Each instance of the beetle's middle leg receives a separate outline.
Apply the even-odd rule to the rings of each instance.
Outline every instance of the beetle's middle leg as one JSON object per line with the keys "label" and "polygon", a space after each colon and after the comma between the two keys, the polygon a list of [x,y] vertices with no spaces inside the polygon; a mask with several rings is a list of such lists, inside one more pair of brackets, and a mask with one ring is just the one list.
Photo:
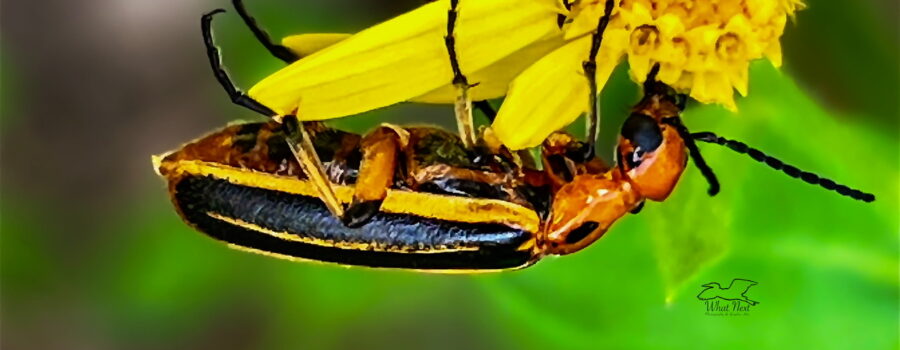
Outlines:
{"label": "beetle's middle leg", "polygon": [[468,148],[472,148],[475,144],[475,132],[472,111],[472,101],[469,95],[469,89],[474,85],[470,85],[467,78],[461,71],[456,46],[455,29],[457,22],[459,13],[458,8],[459,0],[450,0],[451,7],[448,12],[447,33],[445,37],[445,44],[449,55],[451,68],[453,72],[453,78],[452,83],[455,87],[457,91],[454,110],[456,116],[459,133],[464,145]]}
{"label": "beetle's middle leg", "polygon": [[365,136],[360,143],[360,148],[362,152],[362,159],[352,202],[343,216],[343,222],[350,227],[357,227],[364,224],[379,211],[381,204],[386,197],[388,190],[392,185],[397,167],[398,150],[401,146],[400,137],[395,129],[387,126],[382,126]]}

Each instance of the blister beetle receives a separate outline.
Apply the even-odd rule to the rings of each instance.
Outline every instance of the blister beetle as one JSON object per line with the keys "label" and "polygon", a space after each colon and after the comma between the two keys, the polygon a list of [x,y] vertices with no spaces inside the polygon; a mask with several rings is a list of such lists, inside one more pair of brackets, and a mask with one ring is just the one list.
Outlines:
{"label": "blister beetle", "polygon": [[861,201],[871,202],[875,197],[795,168],[745,145],[707,132],[691,134],[679,119],[686,98],[655,79],[659,67],[653,68],[644,85],[644,95],[622,127],[613,166],[607,166],[595,156],[590,143],[579,142],[566,133],[555,133],[542,144],[541,171],[519,154],[512,153],[492,139],[488,128],[475,147],[440,129],[384,126],[364,136],[329,129],[318,123],[300,123],[294,116],[275,116],[270,109],[239,92],[222,69],[209,29],[212,13],[203,17],[203,29],[211,64],[218,79],[234,102],[274,118],[270,122],[232,125],[154,159],[154,167],[167,180],[171,198],[183,220],[197,229],[238,249],[279,257],[373,267],[459,272],[507,270],[529,266],[544,256],[577,252],[599,239],[619,217],[639,210],[645,200],[662,201],[672,192],[684,169],[689,155],[710,184],[710,195],[719,191],[716,177],[703,160],[695,141],[711,142],[728,147],[792,176]]}
{"label": "blister beetle", "polygon": [[606,166],[597,158],[584,159],[584,144],[561,132],[550,137],[542,146],[542,171],[523,164],[501,146],[468,150],[456,135],[434,128],[406,128],[383,126],[363,137],[314,124],[305,125],[341,205],[350,205],[345,217],[336,217],[327,209],[313,183],[288,148],[290,136],[277,121],[229,126],[155,159],[156,169],[167,179],[172,200],[184,220],[197,229],[236,248],[280,257],[374,267],[463,272],[513,269],[529,266],[544,256],[573,253],[598,240],[618,218],[639,209],[644,200],[663,201],[671,194],[690,156],[710,183],[710,195],[718,192],[718,182],[696,148],[695,140],[725,145],[785,173],[858,200],[869,202],[875,197],[794,168],[745,145],[707,132],[690,134],[679,119],[684,98],[650,76],[644,86],[645,94],[623,125],[616,150],[616,165]]}

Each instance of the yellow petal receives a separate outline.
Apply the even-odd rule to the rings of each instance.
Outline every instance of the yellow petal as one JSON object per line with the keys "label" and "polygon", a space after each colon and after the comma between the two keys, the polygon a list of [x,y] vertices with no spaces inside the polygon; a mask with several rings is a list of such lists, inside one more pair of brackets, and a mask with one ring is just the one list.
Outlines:
{"label": "yellow petal", "polygon": [[568,40],[594,32],[597,27],[599,19],[604,13],[605,8],[602,4],[594,3],[577,2],[573,5],[573,9],[569,14],[571,22],[565,26],[565,39]]}
{"label": "yellow petal", "polygon": [[747,0],[747,8],[752,22],[756,25],[760,25],[764,24],[777,14],[779,4],[775,1],[769,0]]}
{"label": "yellow petal", "polygon": [[776,39],[771,43],[765,51],[765,55],[772,63],[776,68],[780,68],[782,65],[782,51],[780,42]]}
{"label": "yellow petal", "polygon": [[650,70],[651,65],[656,62],[651,62],[650,55],[628,55],[628,61],[632,80],[638,83],[643,83],[646,79],[646,77]]}
{"label": "yellow petal", "polygon": [[[590,37],[588,36],[573,41],[547,55],[526,70],[515,79],[492,127],[499,139],[510,149],[516,150],[538,145],[551,133],[562,128],[571,123],[582,113],[587,110],[589,103],[589,91],[588,84],[583,72],[582,63],[585,59],[590,48]],[[623,53],[622,44],[628,35],[623,31],[614,31],[606,38],[597,59],[598,64],[596,77],[599,92],[601,90]],[[607,38],[612,38],[610,47],[605,45]]]}
{"label": "yellow petal", "polygon": [[[444,41],[449,0],[439,0],[365,30],[325,49],[302,59],[269,76],[248,91],[249,95],[282,115],[296,110],[301,120],[321,120],[356,114],[411,99],[448,84],[453,78]],[[533,43],[560,33],[556,23],[555,6],[551,0],[497,0],[461,2],[457,37],[457,48],[463,72],[476,72]]]}
{"label": "yellow petal", "polygon": [[[497,98],[506,95],[511,81],[531,64],[548,53],[565,43],[558,36],[554,36],[549,39],[539,41],[517,51],[489,66],[472,74],[466,74],[470,84],[478,84],[469,90],[471,98],[476,101]],[[410,101],[424,103],[439,103],[446,104],[455,102],[457,91],[451,83],[423,95],[415,97]]]}
{"label": "yellow petal", "polygon": [[653,25],[654,21],[649,9],[641,3],[635,3],[632,7],[631,16],[631,22],[634,28],[642,25]]}
{"label": "yellow petal", "polygon": [[[661,67],[657,77],[658,80],[671,86],[674,86],[680,79],[682,75],[683,71],[682,67],[679,65],[667,63],[661,63]],[[646,75],[645,77],[641,80],[646,80]]]}
{"label": "yellow petal", "polygon": [[748,92],[748,79],[749,62],[742,62],[744,63],[735,64],[734,66],[727,69],[727,72],[729,80],[736,90],[743,96],[747,96]]}
{"label": "yellow petal", "polygon": [[282,39],[282,44],[300,57],[304,57],[337,43],[351,36],[353,34],[337,33],[315,33],[313,34],[302,34],[289,36]]}
{"label": "yellow petal", "polygon": [[737,109],[733,96],[733,89],[728,77],[725,73],[717,72],[703,72],[694,74],[694,80],[690,96],[700,102],[705,104],[712,103],[718,103],[723,105],[728,109],[735,112]]}
{"label": "yellow petal", "polygon": [[677,16],[673,14],[665,14],[656,20],[655,24],[659,31],[661,37],[663,41],[668,41],[675,37],[684,33],[685,29],[682,20]]}

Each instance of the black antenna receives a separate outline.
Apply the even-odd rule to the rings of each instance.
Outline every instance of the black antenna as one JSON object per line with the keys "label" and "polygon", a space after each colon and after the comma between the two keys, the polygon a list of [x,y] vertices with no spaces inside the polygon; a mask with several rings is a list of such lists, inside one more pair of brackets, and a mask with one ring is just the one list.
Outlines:
{"label": "black antenna", "polygon": [[720,191],[720,185],[713,171],[705,161],[701,154],[699,149],[694,141],[692,135],[684,125],[679,117],[670,117],[662,120],[662,122],[674,127],[681,137],[689,151],[690,157],[697,168],[706,179],[709,185],[708,193],[710,196],[714,196]]}
{"label": "black antenna", "polygon": [[691,138],[696,140],[725,146],[739,153],[745,154],[757,161],[765,164],[774,169],[779,170],[791,177],[800,179],[810,184],[819,186],[828,190],[834,191],[842,195],[858,200],[866,202],[871,202],[875,200],[875,196],[837,183],[829,179],[823,178],[815,174],[801,170],[791,165],[786,164],[779,160],[764,153],[757,149],[748,146],[742,142],[726,139],[711,132],[699,132],[691,135]]}

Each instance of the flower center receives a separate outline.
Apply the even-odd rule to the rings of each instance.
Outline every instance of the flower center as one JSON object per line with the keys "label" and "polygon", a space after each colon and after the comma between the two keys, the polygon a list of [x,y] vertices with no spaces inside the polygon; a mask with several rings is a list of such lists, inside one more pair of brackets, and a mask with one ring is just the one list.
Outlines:
{"label": "flower center", "polygon": [[745,44],[736,33],[726,33],[719,37],[716,43],[716,52],[719,58],[726,61],[734,61],[745,58],[746,55],[745,50]]}
{"label": "flower center", "polygon": [[641,55],[647,54],[658,47],[659,43],[659,31],[654,25],[642,25],[636,28],[635,28],[630,37],[630,41],[634,54]]}

